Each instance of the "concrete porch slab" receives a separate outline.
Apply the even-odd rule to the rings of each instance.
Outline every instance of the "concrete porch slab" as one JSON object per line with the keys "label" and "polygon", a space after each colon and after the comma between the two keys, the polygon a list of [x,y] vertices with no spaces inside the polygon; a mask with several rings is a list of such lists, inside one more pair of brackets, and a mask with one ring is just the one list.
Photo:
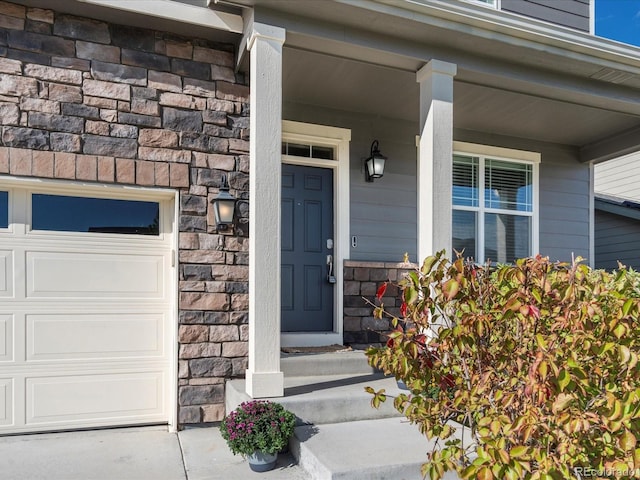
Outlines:
{"label": "concrete porch slab", "polygon": [[245,480],[255,478],[270,480],[309,480],[309,475],[300,467],[296,464],[291,454],[279,455],[275,470],[258,474],[251,471],[244,457],[233,455],[220,434],[218,427],[205,427],[203,428],[189,428],[179,432],[180,443],[182,447],[186,472],[188,480]]}
{"label": "concrete porch slab", "polygon": [[376,371],[367,362],[367,358],[363,350],[354,350],[350,351],[341,351],[329,353],[291,354],[281,354],[281,369],[286,377],[291,377],[333,375],[349,374],[358,375],[372,374]]}
{"label": "concrete porch slab", "polygon": [[[309,472],[310,478],[317,480],[424,480],[420,473],[421,466],[426,460],[426,454],[434,446],[419,431],[417,426],[411,424],[403,418],[380,419],[321,425],[308,425],[297,427],[291,443],[292,452],[299,460],[299,465]],[[450,480],[459,479],[455,473],[449,472],[443,478]]]}
{"label": "concrete porch slab", "polygon": [[[389,397],[396,397],[400,392],[395,379],[372,373],[364,375],[331,375],[296,377],[285,377],[285,396],[271,399],[281,404],[296,415],[301,423],[317,424],[334,423],[377,418],[395,417],[401,415],[393,408],[393,398],[382,404],[378,410],[370,406],[372,396],[364,391],[365,387],[369,386],[376,390],[384,389]],[[241,403],[251,399],[246,393],[243,378],[226,382],[226,412],[232,411]]]}

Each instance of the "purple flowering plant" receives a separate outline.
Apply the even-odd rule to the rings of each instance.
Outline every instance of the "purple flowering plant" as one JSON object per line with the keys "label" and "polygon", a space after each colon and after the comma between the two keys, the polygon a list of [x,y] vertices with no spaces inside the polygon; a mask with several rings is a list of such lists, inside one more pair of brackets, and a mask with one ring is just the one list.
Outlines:
{"label": "purple flowering plant", "polygon": [[295,415],[280,404],[274,402],[262,400],[254,400],[248,402],[244,402],[237,408],[226,416],[220,426],[222,436],[226,441],[233,454],[250,455],[257,451],[272,454],[277,453],[285,447],[293,433],[296,421]]}

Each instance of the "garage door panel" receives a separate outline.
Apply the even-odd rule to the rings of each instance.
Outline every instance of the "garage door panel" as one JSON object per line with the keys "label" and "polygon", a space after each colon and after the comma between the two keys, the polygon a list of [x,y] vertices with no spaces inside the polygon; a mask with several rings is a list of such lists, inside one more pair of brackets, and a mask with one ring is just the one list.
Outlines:
{"label": "garage door panel", "polygon": [[5,426],[14,425],[14,413],[13,405],[14,383],[13,379],[7,378],[0,378],[0,425]]}
{"label": "garage door panel", "polygon": [[162,371],[113,374],[70,375],[51,377],[26,377],[26,425],[62,424],[66,425],[91,424],[113,424],[133,418],[137,421],[166,420],[166,407],[163,393],[166,381]]}
{"label": "garage door panel", "polygon": [[128,313],[106,314],[30,314],[26,316],[27,344],[27,362],[58,360],[82,360],[91,359],[114,360],[136,357],[152,358],[164,356],[164,334],[165,314],[140,314]]}
{"label": "garage door panel", "polygon": [[30,251],[26,253],[27,277],[27,298],[50,297],[96,298],[162,298],[164,294],[163,282],[164,276],[164,256],[157,255],[95,254]]}
{"label": "garage door panel", "polygon": [[[175,224],[174,202],[163,192],[121,189],[103,185],[93,188],[72,183],[18,182],[7,179],[11,229],[3,229],[0,215],[0,386],[0,435],[6,434],[139,424],[168,423],[175,401],[175,384],[169,379],[173,374],[175,343],[176,272],[172,265],[176,238],[172,229]],[[48,202],[57,195],[69,201],[118,207],[105,222],[96,218],[96,208],[85,208],[85,229],[69,224],[69,210]],[[131,204],[153,206],[153,213],[133,223],[128,222]],[[33,195],[42,197],[38,208],[50,211],[33,214]],[[2,188],[0,184],[0,211],[2,206]]]}
{"label": "garage door panel", "polygon": [[14,327],[14,315],[0,315],[0,362],[10,362],[14,360],[14,351],[13,346],[15,342],[14,337],[15,328]]}
{"label": "garage door panel", "polygon": [[14,286],[15,282],[14,279],[15,275],[14,268],[13,251],[0,250],[0,297],[12,297],[14,294]]}

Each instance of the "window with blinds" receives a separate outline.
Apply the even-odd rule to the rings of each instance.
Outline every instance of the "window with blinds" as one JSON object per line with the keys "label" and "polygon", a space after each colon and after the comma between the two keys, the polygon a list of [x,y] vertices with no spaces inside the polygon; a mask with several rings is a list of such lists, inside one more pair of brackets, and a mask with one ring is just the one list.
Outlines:
{"label": "window with blinds", "polygon": [[484,190],[485,200],[485,206],[488,208],[523,211],[532,212],[532,165],[498,160],[485,159],[485,186]]}
{"label": "window with blinds", "polygon": [[510,263],[520,258],[532,255],[532,250],[534,203],[534,163],[491,158],[486,156],[455,154],[453,158],[453,180],[452,245],[455,252],[460,252],[466,257],[481,263],[488,261],[495,263]]}

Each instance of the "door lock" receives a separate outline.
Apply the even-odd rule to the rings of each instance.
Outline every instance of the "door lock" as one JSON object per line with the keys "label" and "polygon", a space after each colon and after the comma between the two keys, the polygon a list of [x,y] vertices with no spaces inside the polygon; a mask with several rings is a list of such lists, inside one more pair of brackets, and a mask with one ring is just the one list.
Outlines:
{"label": "door lock", "polygon": [[337,282],[336,278],[333,274],[333,256],[331,255],[327,255],[327,262],[328,270],[327,279],[328,283],[333,284]]}

